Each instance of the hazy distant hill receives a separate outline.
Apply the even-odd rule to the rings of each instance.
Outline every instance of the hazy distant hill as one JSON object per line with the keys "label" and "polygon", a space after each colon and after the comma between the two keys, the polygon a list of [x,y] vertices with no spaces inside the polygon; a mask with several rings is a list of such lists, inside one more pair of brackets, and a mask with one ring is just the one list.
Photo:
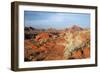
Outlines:
{"label": "hazy distant hill", "polygon": [[70,28],[68,29],[78,31],[83,30],[83,28],[77,25],[74,25]]}

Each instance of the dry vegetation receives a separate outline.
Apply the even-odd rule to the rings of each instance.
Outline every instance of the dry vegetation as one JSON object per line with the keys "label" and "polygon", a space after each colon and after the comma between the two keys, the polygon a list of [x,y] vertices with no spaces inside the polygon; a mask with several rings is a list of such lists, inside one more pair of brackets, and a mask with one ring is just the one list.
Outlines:
{"label": "dry vegetation", "polygon": [[89,58],[90,56],[90,31],[89,29],[85,29],[81,28],[80,27],[75,25],[75,26],[72,27],[67,29],[61,30],[53,30],[55,29],[44,30],[40,29],[42,30],[35,29],[31,27],[25,27],[25,39],[24,44],[25,44],[24,48],[25,47],[24,51],[25,59],[23,60],[28,61],[41,61],[46,60],[44,61],[49,60],[61,60],[76,59],[80,59]]}

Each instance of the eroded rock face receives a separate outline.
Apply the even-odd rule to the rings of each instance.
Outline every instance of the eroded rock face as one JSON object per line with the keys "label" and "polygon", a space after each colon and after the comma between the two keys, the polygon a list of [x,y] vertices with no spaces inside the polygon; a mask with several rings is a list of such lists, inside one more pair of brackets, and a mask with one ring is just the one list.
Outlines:
{"label": "eroded rock face", "polygon": [[86,58],[90,58],[90,49],[91,48],[87,47],[83,49],[83,57]]}
{"label": "eroded rock face", "polygon": [[42,39],[49,39],[49,34],[42,32],[40,34],[36,36],[35,40],[38,41],[40,41]]}
{"label": "eroded rock face", "polygon": [[[63,56],[64,52],[64,46],[62,45],[56,45],[56,43],[54,42],[48,42],[44,44],[39,47],[35,47],[27,49],[25,49],[25,61],[36,61],[49,60],[60,60],[64,59],[64,54]],[[33,50],[33,48],[34,48],[34,49]]]}
{"label": "eroded rock face", "polygon": [[36,50],[30,49],[26,49],[25,52],[25,61],[41,61],[45,59],[47,52],[46,52],[43,50],[38,49]]}

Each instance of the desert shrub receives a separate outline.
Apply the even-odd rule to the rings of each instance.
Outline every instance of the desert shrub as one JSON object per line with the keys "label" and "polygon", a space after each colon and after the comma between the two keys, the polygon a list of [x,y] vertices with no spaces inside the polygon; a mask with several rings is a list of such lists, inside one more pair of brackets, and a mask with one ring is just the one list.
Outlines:
{"label": "desert shrub", "polygon": [[39,42],[36,42],[33,38],[32,40],[32,44],[36,45],[38,48],[40,46]]}
{"label": "desert shrub", "polygon": [[47,39],[41,39],[39,43],[41,45],[47,42]]}
{"label": "desert shrub", "polygon": [[89,47],[90,46],[90,42],[89,38],[90,40],[89,32],[85,31],[76,31],[72,33],[70,32],[66,32],[66,33],[65,37],[64,37],[67,42],[66,43],[64,54],[66,60],[67,59],[71,56],[72,52],[76,51],[80,49],[82,49],[87,46]]}

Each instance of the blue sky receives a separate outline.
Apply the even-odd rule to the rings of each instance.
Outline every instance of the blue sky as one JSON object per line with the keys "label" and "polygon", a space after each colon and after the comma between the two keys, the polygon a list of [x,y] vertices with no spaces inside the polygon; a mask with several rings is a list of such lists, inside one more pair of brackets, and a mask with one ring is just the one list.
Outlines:
{"label": "blue sky", "polygon": [[44,29],[53,28],[60,29],[64,29],[70,27],[74,25],[78,25],[84,28],[90,28],[90,14],[82,13],[74,13],[60,12],[49,12],[35,11],[24,11],[24,22],[25,26],[31,27],[30,26],[35,28]]}

